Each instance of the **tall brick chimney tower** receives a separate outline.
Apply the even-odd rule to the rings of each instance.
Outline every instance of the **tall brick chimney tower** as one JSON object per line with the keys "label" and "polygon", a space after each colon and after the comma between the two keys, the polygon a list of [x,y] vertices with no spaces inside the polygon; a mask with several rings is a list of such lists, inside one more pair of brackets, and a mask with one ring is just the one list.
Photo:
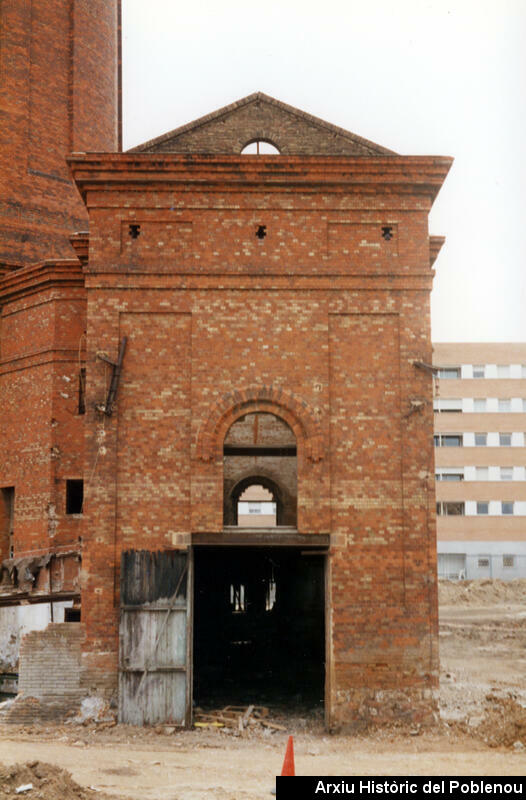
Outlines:
{"label": "tall brick chimney tower", "polygon": [[109,151],[120,149],[120,0],[3,0],[0,6],[0,275],[2,263],[25,265],[46,258],[72,257],[72,251],[68,239],[72,231],[87,228],[86,210],[71,179],[65,158],[70,152]]}

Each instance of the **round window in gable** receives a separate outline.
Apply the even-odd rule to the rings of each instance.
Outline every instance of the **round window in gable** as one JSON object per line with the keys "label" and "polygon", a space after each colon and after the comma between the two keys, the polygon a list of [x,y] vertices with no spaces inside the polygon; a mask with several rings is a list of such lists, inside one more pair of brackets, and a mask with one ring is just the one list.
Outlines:
{"label": "round window in gable", "polygon": [[270,142],[262,139],[257,139],[251,141],[244,146],[240,154],[272,155],[281,154],[278,148]]}

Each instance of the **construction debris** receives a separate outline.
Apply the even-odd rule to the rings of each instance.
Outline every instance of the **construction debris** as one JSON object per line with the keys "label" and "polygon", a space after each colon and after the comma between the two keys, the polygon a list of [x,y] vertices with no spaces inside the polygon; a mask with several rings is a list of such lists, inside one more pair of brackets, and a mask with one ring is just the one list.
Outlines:
{"label": "construction debris", "polygon": [[228,705],[221,709],[206,712],[199,708],[195,709],[195,719],[194,726],[200,728],[224,728],[231,729],[239,734],[247,730],[266,729],[273,731],[285,731],[286,727],[268,719],[270,712],[268,707],[251,705],[247,706],[238,706]]}
{"label": "construction debris", "polygon": [[16,764],[9,766],[0,766],[0,800],[5,800],[16,795],[28,798],[36,797],[40,800],[93,800],[96,796],[98,800],[110,800],[109,795],[98,790],[95,796],[95,791],[80,786],[72,778],[69,772],[50,764],[38,761],[33,761],[25,764]]}
{"label": "construction debris", "polygon": [[486,712],[480,724],[475,727],[474,734],[491,747],[514,747],[517,751],[521,749],[520,745],[526,743],[526,709],[517,697],[511,693],[506,697],[501,697],[489,693],[486,698]]}
{"label": "construction debris", "polygon": [[439,595],[439,604],[447,605],[485,606],[499,604],[524,604],[526,600],[526,578],[516,578],[511,580],[489,579],[454,581],[440,579],[438,583]]}
{"label": "construction debris", "polygon": [[82,701],[78,714],[71,719],[72,724],[81,724],[86,725],[93,721],[101,726],[110,727],[116,724],[116,712],[110,708],[110,706],[106,701],[99,697],[85,697]]}

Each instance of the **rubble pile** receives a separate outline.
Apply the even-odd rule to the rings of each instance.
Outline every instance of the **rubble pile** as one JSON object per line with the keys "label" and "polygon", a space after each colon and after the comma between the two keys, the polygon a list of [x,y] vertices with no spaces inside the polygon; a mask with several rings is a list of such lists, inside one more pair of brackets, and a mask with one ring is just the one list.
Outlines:
{"label": "rubble pile", "polygon": [[487,744],[491,747],[513,747],[517,749],[526,749],[526,708],[518,702],[516,698],[511,695],[507,697],[501,697],[491,694],[486,697],[486,706],[484,720],[475,728],[474,733]]}
{"label": "rubble pile", "polygon": [[526,603],[526,578],[517,578],[512,580],[486,579],[455,581],[440,579],[438,583],[439,605],[470,605],[521,604]]}
{"label": "rubble pile", "polygon": [[108,796],[98,791],[82,787],[73,780],[69,772],[52,765],[38,761],[34,761],[24,764],[17,764],[5,767],[0,765],[0,799],[18,797],[28,800],[36,799],[41,800],[94,800],[95,796],[99,800],[109,800]]}

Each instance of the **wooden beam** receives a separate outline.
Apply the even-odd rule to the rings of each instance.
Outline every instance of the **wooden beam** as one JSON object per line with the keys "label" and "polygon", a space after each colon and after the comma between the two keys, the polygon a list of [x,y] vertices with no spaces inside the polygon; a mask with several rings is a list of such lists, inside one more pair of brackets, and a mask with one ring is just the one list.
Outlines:
{"label": "wooden beam", "polygon": [[327,548],[330,544],[330,534],[301,534],[292,528],[232,528],[217,532],[192,533],[192,545],[222,546],[299,547],[320,547]]}
{"label": "wooden beam", "polygon": [[283,457],[296,457],[297,453],[297,446],[252,445],[224,445],[224,456],[260,456]]}
{"label": "wooden beam", "polygon": [[80,592],[59,592],[36,594],[29,594],[28,592],[12,593],[4,595],[0,594],[0,607],[6,606],[31,605],[42,603],[54,602],[72,600],[80,600]]}

